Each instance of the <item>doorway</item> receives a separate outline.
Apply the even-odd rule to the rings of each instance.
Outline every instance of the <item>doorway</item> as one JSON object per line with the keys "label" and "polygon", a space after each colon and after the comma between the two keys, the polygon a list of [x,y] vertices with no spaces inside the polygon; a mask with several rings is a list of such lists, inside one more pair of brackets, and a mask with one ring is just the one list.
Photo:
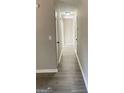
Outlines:
{"label": "doorway", "polygon": [[73,37],[74,33],[73,28],[73,19],[71,18],[63,18],[63,23],[64,27],[63,25],[64,31],[63,29],[64,37],[64,47],[73,47],[74,45],[74,44],[73,41],[74,43],[73,39],[74,41]]}
{"label": "doorway", "polygon": [[63,49],[67,47],[73,48],[75,51],[76,53],[77,49],[77,13],[75,11],[71,11],[67,12],[67,11],[62,12],[58,11],[60,12],[56,12],[56,39],[57,55],[57,64],[61,63],[60,62],[60,61],[62,54]]}
{"label": "doorway", "polygon": [[62,22],[63,26],[62,24],[63,30],[62,29],[63,37],[62,35],[63,40],[62,38],[63,42],[63,47],[73,47],[76,51],[77,49],[77,13],[75,11],[72,11],[68,12],[64,12],[60,15],[62,15]]}

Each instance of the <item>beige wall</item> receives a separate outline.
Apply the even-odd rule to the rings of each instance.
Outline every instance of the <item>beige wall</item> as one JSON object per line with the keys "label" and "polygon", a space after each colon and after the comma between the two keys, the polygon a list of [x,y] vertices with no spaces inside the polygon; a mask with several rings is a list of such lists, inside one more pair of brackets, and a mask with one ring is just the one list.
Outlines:
{"label": "beige wall", "polygon": [[81,63],[83,70],[86,82],[88,85],[88,0],[80,0],[78,7],[78,34],[77,32],[78,37],[78,41],[77,44],[78,42],[77,48],[78,46],[78,53],[79,59]]}
{"label": "beige wall", "polygon": [[[55,0],[37,0],[36,2],[40,4],[40,6],[41,7],[37,8],[36,13],[37,11],[36,16],[36,68],[37,70],[48,69],[56,69],[57,67],[56,49],[56,34],[55,17]],[[49,36],[53,37],[52,38],[52,40],[49,40]]]}

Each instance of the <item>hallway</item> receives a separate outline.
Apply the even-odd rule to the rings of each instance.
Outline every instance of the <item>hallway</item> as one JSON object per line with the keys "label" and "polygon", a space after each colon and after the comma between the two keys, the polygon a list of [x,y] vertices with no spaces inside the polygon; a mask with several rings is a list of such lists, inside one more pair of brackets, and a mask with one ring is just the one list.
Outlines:
{"label": "hallway", "polygon": [[58,67],[59,72],[58,73],[50,74],[37,74],[36,86],[37,92],[38,93],[87,93],[87,92],[83,78],[77,61],[74,50],[73,48],[66,48],[63,50],[63,54],[60,65]]}

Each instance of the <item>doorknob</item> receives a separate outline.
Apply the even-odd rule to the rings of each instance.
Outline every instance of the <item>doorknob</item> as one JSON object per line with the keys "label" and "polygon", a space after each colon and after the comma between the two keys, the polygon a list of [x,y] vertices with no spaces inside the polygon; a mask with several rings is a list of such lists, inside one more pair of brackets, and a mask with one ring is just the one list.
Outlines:
{"label": "doorknob", "polygon": [[61,42],[58,41],[57,43],[59,44]]}
{"label": "doorknob", "polygon": [[36,8],[39,8],[40,6],[41,5],[37,3],[36,6]]}

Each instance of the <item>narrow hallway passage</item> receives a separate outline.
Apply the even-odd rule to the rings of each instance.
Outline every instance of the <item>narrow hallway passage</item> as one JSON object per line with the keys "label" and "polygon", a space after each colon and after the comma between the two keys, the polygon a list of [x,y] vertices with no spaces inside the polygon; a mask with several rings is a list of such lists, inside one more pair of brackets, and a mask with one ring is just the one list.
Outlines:
{"label": "narrow hallway passage", "polygon": [[87,93],[87,92],[83,78],[77,61],[74,50],[73,48],[66,48],[64,49],[63,50],[63,55],[61,61],[61,62],[58,67],[59,72],[52,74],[37,74],[36,82],[37,86],[36,84],[37,93]]}

